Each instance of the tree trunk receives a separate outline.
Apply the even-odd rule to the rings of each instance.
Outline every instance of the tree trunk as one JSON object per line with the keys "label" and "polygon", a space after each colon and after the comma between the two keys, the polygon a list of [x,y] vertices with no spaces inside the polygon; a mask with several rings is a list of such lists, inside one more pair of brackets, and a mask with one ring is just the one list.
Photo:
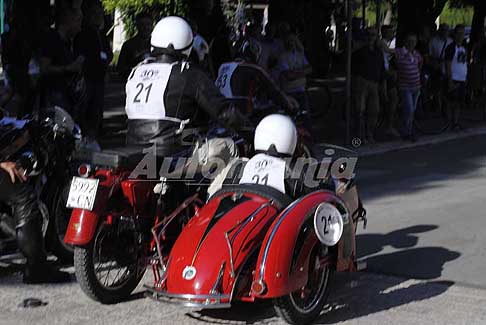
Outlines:
{"label": "tree trunk", "polygon": [[398,0],[398,25],[397,38],[401,40],[409,32],[419,33],[424,26],[432,26],[435,22],[442,12],[448,0]]}
{"label": "tree trunk", "polygon": [[486,3],[482,0],[477,0],[475,5],[474,8],[474,14],[472,23],[471,40],[470,44],[473,45],[480,39],[482,31],[484,27],[486,14]]}
{"label": "tree trunk", "polygon": [[384,20],[383,24],[386,25],[391,25],[393,16],[393,6],[391,2],[392,1],[387,1],[387,9]]}

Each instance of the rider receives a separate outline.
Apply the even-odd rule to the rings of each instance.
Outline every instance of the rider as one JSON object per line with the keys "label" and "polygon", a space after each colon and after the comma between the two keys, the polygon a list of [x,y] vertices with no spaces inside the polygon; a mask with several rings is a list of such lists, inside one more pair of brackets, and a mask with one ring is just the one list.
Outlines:
{"label": "rider", "polygon": [[286,95],[272,80],[266,71],[257,64],[262,51],[261,46],[255,42],[245,42],[242,46],[235,61],[222,64],[219,70],[216,85],[224,96],[228,98],[237,97],[242,97],[248,99],[248,110],[251,111],[253,107],[253,100],[255,99],[264,104],[269,102],[270,100],[275,104],[283,108],[294,110],[298,109],[298,104],[296,100],[291,97]]}
{"label": "rider", "polygon": [[[47,263],[47,257],[44,247],[44,241],[42,231],[43,218],[38,204],[37,197],[32,187],[27,183],[27,179],[22,168],[18,167],[16,163],[0,157],[0,202],[6,204],[12,208],[16,226],[17,243],[19,248],[27,260],[27,264],[24,270],[23,277],[23,282],[31,284],[38,283],[54,283],[71,281],[68,273],[63,272],[56,270]],[[10,151],[7,147],[2,153]]]}
{"label": "rider", "polygon": [[[165,153],[173,153],[181,148],[181,129],[187,125],[193,128],[207,126],[209,121],[219,121],[228,126],[234,125],[237,118],[237,113],[220,93],[208,76],[201,70],[193,66],[187,61],[193,45],[193,34],[190,26],[183,18],[172,16],[159,21],[152,32],[151,41],[152,50],[151,57],[145,60],[132,70],[126,85],[126,110],[128,117],[128,124],[127,145],[139,145],[156,144],[158,149]],[[207,162],[211,157],[216,156],[226,161],[238,155],[233,140],[224,138],[218,138],[209,140],[202,145],[198,146],[193,155],[200,163]]]}
{"label": "rider", "polygon": [[[215,180],[208,191],[211,197],[225,183],[233,184],[237,183],[242,184],[256,184],[268,186],[292,197],[298,197],[313,190],[306,184],[308,167],[304,165],[298,176],[293,174],[293,167],[295,167],[296,150],[298,137],[296,127],[293,121],[287,116],[279,114],[271,114],[262,119],[255,130],[254,143],[254,147],[256,154],[249,160],[242,159],[235,161],[224,170]],[[317,186],[325,185],[318,181]]]}

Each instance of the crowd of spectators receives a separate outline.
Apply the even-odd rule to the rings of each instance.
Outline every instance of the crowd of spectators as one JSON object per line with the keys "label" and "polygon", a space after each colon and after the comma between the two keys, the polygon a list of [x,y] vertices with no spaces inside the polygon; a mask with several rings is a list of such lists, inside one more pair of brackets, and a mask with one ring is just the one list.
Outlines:
{"label": "crowd of spectators", "polygon": [[[387,139],[400,137],[405,140],[415,142],[417,138],[413,123],[418,106],[422,104],[419,97],[430,99],[436,109],[444,112],[449,120],[449,128],[453,130],[463,129],[459,119],[468,95],[468,84],[471,80],[468,75],[471,71],[470,65],[476,63],[484,68],[485,53],[485,36],[476,44],[466,44],[464,25],[458,25],[452,31],[447,24],[441,24],[437,30],[426,26],[417,34],[408,32],[397,47],[394,28],[388,25],[382,26],[380,39],[376,29],[369,28],[361,32],[361,36],[354,38],[352,60],[353,86],[352,95],[354,102],[354,133],[365,142],[373,143],[377,132],[379,115],[383,117],[383,129]],[[485,70],[481,68],[482,73],[477,84],[482,85],[486,79]]]}
{"label": "crowd of spectators", "polygon": [[[481,35],[480,41],[468,47],[465,43],[465,28],[461,25],[455,27],[453,31],[444,23],[436,30],[425,25],[418,34],[410,33],[397,43],[394,26],[384,25],[380,31],[374,28],[362,29],[357,26],[353,31],[352,64],[352,99],[354,111],[353,127],[355,134],[366,143],[374,143],[377,130],[381,128],[385,137],[391,139],[401,137],[405,140],[417,141],[413,123],[421,94],[432,98],[436,107],[448,106],[451,129],[461,129],[459,117],[465,102],[468,81],[474,91],[485,93],[486,68],[486,32]],[[104,32],[105,19],[103,9],[99,3],[95,2],[82,9],[64,8],[55,16],[44,13],[34,22],[29,24],[23,15],[11,16],[8,31],[2,35],[2,62],[8,86],[0,96],[0,108],[15,97],[17,102],[17,116],[22,117],[44,107],[56,105],[65,108],[80,125],[89,142],[98,138],[102,129],[105,83],[107,70],[113,58],[112,47]],[[312,74],[312,68],[306,56],[304,47],[296,32],[285,22],[276,23],[268,22],[263,32],[260,25],[250,23],[243,25],[238,38],[231,46],[234,59],[245,47],[251,46],[258,54],[256,64],[263,69],[280,90],[297,101],[302,111],[311,110],[306,90],[308,77]],[[120,52],[116,69],[122,80],[126,80],[134,67],[140,62],[150,56],[150,37],[154,23],[152,15],[141,13],[135,19],[136,35],[124,43]],[[190,20],[194,35],[194,48],[190,60],[205,69],[215,77],[220,66],[215,66],[216,59],[210,57],[210,50],[214,44],[205,40],[198,32],[196,21]],[[472,73],[469,64],[480,66],[479,73]]]}
{"label": "crowd of spectators", "polygon": [[87,142],[97,147],[96,139],[101,129],[104,97],[105,75],[113,57],[111,46],[103,30],[104,26],[104,11],[100,4],[95,2],[83,8],[70,6],[59,8],[56,16],[49,12],[43,12],[36,16],[37,21],[26,21],[27,16],[22,13],[10,16],[9,29],[2,36],[2,63],[4,71],[6,87],[0,99],[0,106],[4,106],[14,99],[16,103],[14,110],[20,119],[28,115],[42,114],[45,108],[55,106],[61,107],[71,114],[81,127]]}

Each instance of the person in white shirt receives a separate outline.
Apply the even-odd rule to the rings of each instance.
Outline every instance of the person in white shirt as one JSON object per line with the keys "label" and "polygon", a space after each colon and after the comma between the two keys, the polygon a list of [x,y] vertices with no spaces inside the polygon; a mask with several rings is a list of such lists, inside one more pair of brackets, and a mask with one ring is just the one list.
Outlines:
{"label": "person in white shirt", "polygon": [[466,83],[468,75],[468,55],[464,44],[465,34],[465,29],[464,25],[457,25],[454,31],[454,41],[446,48],[445,53],[447,80],[447,94],[452,106],[452,122],[451,127],[456,130],[460,130],[459,118],[462,106],[464,106],[466,94]]}

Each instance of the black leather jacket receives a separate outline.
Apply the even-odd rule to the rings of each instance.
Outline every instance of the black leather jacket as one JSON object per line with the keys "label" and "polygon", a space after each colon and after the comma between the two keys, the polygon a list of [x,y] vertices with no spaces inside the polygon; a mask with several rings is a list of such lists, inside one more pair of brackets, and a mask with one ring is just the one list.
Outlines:
{"label": "black leather jacket", "polygon": [[[191,120],[184,129],[206,127],[210,121],[219,121],[226,125],[229,121],[228,110],[229,104],[225,98],[217,88],[212,80],[201,70],[187,63],[184,68],[182,63],[178,62],[173,67],[169,79],[165,93],[160,95],[164,97],[166,116],[171,118],[175,118],[181,120]],[[127,145],[145,145],[154,143],[161,147],[179,147],[181,144],[181,138],[177,131],[180,127],[180,123],[166,120],[128,120]],[[173,63],[178,60],[170,56],[164,55],[151,62],[164,63]]]}

